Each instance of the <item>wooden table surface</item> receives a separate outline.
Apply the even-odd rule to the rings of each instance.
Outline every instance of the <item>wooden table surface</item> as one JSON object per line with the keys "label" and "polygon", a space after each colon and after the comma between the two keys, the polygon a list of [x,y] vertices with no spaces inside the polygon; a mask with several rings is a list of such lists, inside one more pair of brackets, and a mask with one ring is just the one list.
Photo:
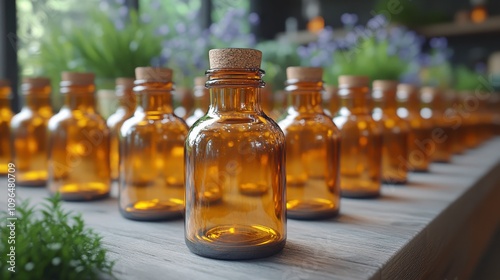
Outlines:
{"label": "wooden table surface", "polygon": [[[444,279],[461,279],[468,274],[487,245],[489,236],[498,227],[500,219],[500,146],[500,138],[496,138],[475,149],[453,157],[452,164],[432,164],[430,173],[410,173],[408,185],[384,185],[380,199],[342,199],[340,217],[324,221],[288,221],[288,239],[284,250],[275,256],[264,259],[248,261],[223,261],[204,258],[190,253],[184,242],[183,221],[155,222],[141,222],[126,220],[118,212],[116,194],[107,200],[91,202],[64,202],[66,208],[82,213],[86,223],[104,237],[103,242],[110,252],[110,257],[116,261],[114,272],[117,279],[380,279],[414,279],[421,278]],[[42,188],[25,188],[17,186],[17,198],[29,199],[34,203],[39,202],[49,194]],[[3,187],[0,196],[0,208],[6,209],[6,191]],[[6,178],[0,178],[1,185],[6,185]]]}

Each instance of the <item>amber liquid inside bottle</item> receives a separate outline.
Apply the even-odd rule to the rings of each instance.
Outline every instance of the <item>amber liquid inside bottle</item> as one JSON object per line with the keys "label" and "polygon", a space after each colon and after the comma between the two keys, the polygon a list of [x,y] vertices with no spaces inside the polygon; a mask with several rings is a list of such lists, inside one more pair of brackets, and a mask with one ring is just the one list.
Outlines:
{"label": "amber liquid inside bottle", "polygon": [[382,125],[382,182],[389,184],[405,184],[407,180],[408,165],[407,167],[408,151],[408,135],[409,127],[408,123],[397,115],[396,87],[390,89],[388,88],[382,89],[374,88],[374,96],[379,96],[378,102],[376,102],[381,111],[379,123]]}
{"label": "amber liquid inside bottle", "polygon": [[407,110],[407,115],[406,119],[410,127],[408,135],[408,169],[412,171],[423,172],[427,172],[431,161],[431,155],[433,151],[427,146],[428,141],[431,141],[431,132],[433,128],[433,123],[429,116],[423,117],[424,114],[422,104],[418,90],[416,88],[405,93],[404,93],[407,97],[404,106]]}
{"label": "amber liquid inside bottle", "polygon": [[382,145],[381,128],[377,122],[372,118],[369,99],[369,90],[368,86],[351,86],[341,85],[339,88],[339,95],[341,99],[341,107],[338,114],[334,119],[335,123],[340,130],[342,142],[340,156],[340,165],[341,177],[340,179],[342,196],[351,197],[375,197],[380,195],[381,181],[381,165]]}
{"label": "amber liquid inside bottle", "polygon": [[25,96],[25,104],[21,111],[13,117],[11,124],[11,128],[13,140],[14,160],[16,167],[17,184],[28,186],[45,186],[48,176],[47,168],[48,141],[47,129],[49,120],[52,116],[52,110],[50,102],[50,96],[51,90],[50,86],[34,87],[28,84],[23,84],[23,93]]}
{"label": "amber liquid inside bottle", "polygon": [[184,209],[184,168],[183,164],[184,154],[184,144],[188,130],[187,124],[173,113],[172,96],[171,92],[173,87],[172,82],[161,82],[138,80],[134,89],[139,98],[139,103],[133,116],[122,125],[120,143],[120,174],[119,183],[120,187],[119,206],[121,214],[127,218],[137,220],[162,220],[182,217]]}
{"label": "amber liquid inside bottle", "polygon": [[286,117],[278,123],[285,134],[286,142],[287,217],[298,219],[311,219],[326,218],[334,216],[338,213],[340,204],[340,185],[339,180],[340,174],[339,165],[340,133],[330,117],[325,114],[321,105],[322,82],[307,82],[289,81],[287,88],[289,103]]}
{"label": "amber liquid inside bottle", "polygon": [[10,132],[10,124],[13,114],[13,113],[10,107],[10,92],[11,90],[9,86],[0,86],[0,175],[6,175],[8,172],[8,164],[11,163],[11,157]]}
{"label": "amber liquid inside bottle", "polygon": [[264,73],[260,70],[228,69],[208,70],[210,79],[207,84],[210,90],[210,105],[207,115],[191,129],[186,142],[186,214],[185,231],[186,243],[191,251],[202,256],[221,259],[248,259],[268,256],[281,250],[286,242],[285,191],[285,137],[277,124],[264,114],[260,106],[260,89],[263,85],[261,78]]}
{"label": "amber liquid inside bottle", "polygon": [[117,86],[117,95],[119,99],[119,105],[115,113],[112,114],[107,120],[107,125],[110,131],[110,160],[111,176],[112,180],[118,180],[119,172],[119,157],[120,153],[119,148],[119,141],[120,129],[124,122],[132,116],[134,112],[136,105],[136,97],[131,88],[126,88],[123,86]]}
{"label": "amber liquid inside bottle", "polygon": [[91,200],[103,198],[109,196],[110,186],[109,145],[109,131],[103,118],[96,112],[94,94],[95,88],[94,84],[74,84],[64,80],[61,84],[61,93],[65,95],[65,104],[58,113],[51,118],[48,125],[49,131],[49,173],[48,186],[51,193],[60,192],[62,200]]}

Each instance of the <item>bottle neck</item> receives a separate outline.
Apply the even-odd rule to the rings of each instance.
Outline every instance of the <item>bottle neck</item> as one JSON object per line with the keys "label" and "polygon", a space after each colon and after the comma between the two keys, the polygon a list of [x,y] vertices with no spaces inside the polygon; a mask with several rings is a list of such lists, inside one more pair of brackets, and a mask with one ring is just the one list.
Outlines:
{"label": "bottle neck", "polygon": [[95,98],[94,93],[95,89],[95,85],[91,84],[83,85],[73,85],[66,82],[61,82],[61,93],[65,95],[65,107],[66,107],[73,111],[80,111],[90,113],[95,113]]}
{"label": "bottle neck", "polygon": [[378,101],[379,106],[385,114],[396,114],[397,109],[396,90],[386,89],[383,90],[379,89],[374,89],[373,94],[374,98]]}
{"label": "bottle neck", "polygon": [[208,90],[203,86],[198,86],[194,88],[194,105],[193,109],[195,110],[199,109],[205,111],[209,107],[210,99],[210,95],[209,90]]}
{"label": "bottle neck", "polygon": [[131,114],[136,108],[137,103],[137,99],[132,89],[117,89],[116,92],[117,92],[118,100],[118,109],[116,110],[124,110],[126,113]]}
{"label": "bottle neck", "polygon": [[24,107],[29,109],[35,111],[42,109],[51,108],[50,100],[50,96],[46,95],[27,95],[26,94],[25,99]]}
{"label": "bottle neck", "polygon": [[322,100],[323,82],[309,82],[291,81],[287,81],[287,85],[285,89],[288,94],[287,100],[288,112],[290,109],[299,113],[319,113],[323,112],[322,105]]}
{"label": "bottle neck", "polygon": [[139,96],[139,102],[137,110],[141,111],[148,115],[156,115],[173,114],[173,102],[172,98],[173,82],[144,82],[139,84],[133,89]]}
{"label": "bottle neck", "polygon": [[371,110],[371,103],[369,93],[369,89],[366,85],[365,87],[353,87],[347,88],[345,87],[339,88],[339,95],[341,103],[341,107],[347,108],[352,114],[361,115],[366,114],[370,114]]}
{"label": "bottle neck", "polygon": [[249,113],[261,113],[262,111],[260,100],[260,90],[265,84],[261,79],[264,72],[259,69],[216,69],[214,70],[208,70],[209,80],[207,83],[210,93],[210,103],[209,114],[217,113],[215,114],[233,113],[235,112],[248,114]]}

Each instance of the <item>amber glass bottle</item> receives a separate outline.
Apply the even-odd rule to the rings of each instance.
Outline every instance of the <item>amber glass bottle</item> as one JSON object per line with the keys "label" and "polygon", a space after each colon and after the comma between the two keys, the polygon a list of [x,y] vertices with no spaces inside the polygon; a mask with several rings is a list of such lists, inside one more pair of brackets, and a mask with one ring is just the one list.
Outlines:
{"label": "amber glass bottle", "polygon": [[380,195],[381,179],[381,164],[382,146],[381,127],[372,117],[370,107],[370,91],[368,86],[369,78],[361,76],[339,76],[339,96],[341,100],[341,107],[337,115],[333,120],[341,132],[341,136],[342,142],[340,156],[340,163],[341,177],[340,179],[342,196],[351,197],[375,197]]}
{"label": "amber glass bottle", "polygon": [[464,130],[465,137],[463,140],[464,146],[470,149],[474,148],[478,145],[480,141],[479,136],[477,132],[477,128],[480,122],[478,111],[479,104],[478,99],[475,95],[473,91],[466,91],[461,94],[461,98],[465,113],[464,122],[465,129]]}
{"label": "amber glass bottle", "polygon": [[432,111],[432,118],[434,125],[431,135],[432,142],[430,145],[435,146],[435,151],[430,155],[433,161],[445,163],[449,162],[453,153],[452,146],[452,132],[451,123],[446,119],[444,114],[447,107],[446,98],[440,89],[433,87],[423,87],[421,90],[422,94],[426,96],[424,99]]}
{"label": "amber glass bottle", "polygon": [[133,92],[134,82],[134,78],[116,78],[116,95],[118,99],[119,105],[115,113],[114,113],[107,119],[107,123],[110,133],[110,157],[111,179],[114,180],[118,180],[119,172],[119,139],[120,129],[124,122],[133,115],[136,105],[136,97]]}
{"label": "amber glass bottle", "polygon": [[6,80],[0,80],[0,175],[6,175],[8,172],[8,165],[11,161],[12,154],[10,142],[10,124],[13,113],[10,106],[10,98],[11,90],[9,82]]}
{"label": "amber glass bottle", "polygon": [[409,125],[407,121],[399,117],[397,113],[398,106],[396,97],[398,82],[389,80],[375,80],[373,83],[373,96],[377,97],[378,105],[381,110],[380,123],[382,126],[382,182],[390,184],[402,184],[406,183],[407,179],[408,168],[407,164],[408,160],[408,141]]}
{"label": "amber glass bottle", "polygon": [[210,106],[206,117],[191,128],[186,144],[186,211],[185,232],[186,244],[192,252],[207,257],[221,259],[246,259],[264,257],[274,254],[282,249],[286,241],[285,164],[285,138],[283,133],[275,122],[263,113],[260,102],[260,90],[264,85],[262,78],[264,72],[260,69],[261,51],[249,49],[214,49],[209,52],[210,68],[207,72],[209,79],[207,86],[210,91]]}
{"label": "amber glass bottle", "polygon": [[410,127],[408,135],[408,159],[407,166],[410,171],[427,172],[431,161],[431,154],[434,152],[426,144],[431,138],[431,131],[433,128],[433,123],[429,115],[425,117],[425,111],[422,113],[422,104],[418,88],[410,84],[399,84],[397,96],[402,103],[405,112],[402,117],[407,120]]}
{"label": "amber glass bottle", "polygon": [[457,92],[453,90],[448,90],[443,93],[445,105],[444,114],[445,123],[449,130],[450,134],[449,137],[449,141],[451,145],[451,150],[452,154],[461,154],[465,148],[463,145],[462,140],[461,130],[462,122],[461,117],[459,113],[458,107],[460,102],[458,98]]}
{"label": "amber glass bottle", "polygon": [[137,220],[160,220],[178,218],[182,216],[184,209],[184,167],[182,163],[184,156],[184,143],[188,130],[187,124],[173,113],[172,94],[173,87],[172,78],[172,70],[167,68],[140,67],[136,69],[136,78],[134,90],[138,97],[139,102],[133,117],[124,122],[121,129],[120,144],[121,152],[120,156],[119,197],[119,208],[122,215],[127,218]]}
{"label": "amber glass bottle", "polygon": [[207,78],[205,77],[196,77],[194,81],[195,85],[193,92],[194,96],[194,106],[192,111],[186,119],[186,123],[190,128],[195,122],[206,114],[209,104],[209,92],[205,85]]}
{"label": "amber glass bottle", "polygon": [[94,74],[90,73],[62,72],[61,91],[65,98],[64,106],[49,120],[48,127],[49,131],[48,166],[48,187],[51,193],[60,192],[62,200],[91,200],[103,198],[109,196],[110,184],[109,147],[109,131],[103,118],[96,112],[95,97]]}
{"label": "amber glass bottle", "polygon": [[25,100],[24,105],[20,112],[13,117],[11,123],[11,130],[13,142],[14,160],[17,171],[16,175],[18,184],[28,186],[41,186],[45,185],[48,177],[47,170],[47,150],[48,146],[47,139],[47,128],[49,119],[52,117],[52,110],[50,102],[51,87],[49,78],[24,78],[22,84],[22,93]]}
{"label": "amber glass bottle", "polygon": [[322,68],[292,67],[287,67],[287,74],[286,91],[288,95],[288,104],[287,115],[278,123],[285,134],[286,142],[287,217],[298,219],[316,219],[333,217],[338,213],[340,204],[339,163],[340,133],[330,117],[323,112],[321,97],[323,89],[322,76]]}

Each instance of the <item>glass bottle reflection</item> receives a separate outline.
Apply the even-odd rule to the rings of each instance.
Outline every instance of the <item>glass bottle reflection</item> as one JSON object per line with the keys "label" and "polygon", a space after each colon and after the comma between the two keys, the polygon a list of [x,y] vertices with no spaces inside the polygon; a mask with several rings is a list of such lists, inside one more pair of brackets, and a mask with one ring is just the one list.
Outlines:
{"label": "glass bottle reflection", "polygon": [[341,177],[340,179],[342,196],[353,197],[375,197],[380,195],[381,179],[381,156],[382,148],[381,127],[372,117],[370,108],[371,104],[369,100],[370,92],[368,85],[369,81],[368,77],[358,76],[339,76],[339,96],[341,100],[341,107],[337,116],[333,119],[338,128],[340,129],[342,142],[340,156],[340,163]]}
{"label": "glass bottle reflection", "polygon": [[325,114],[321,105],[322,83],[323,70],[320,68],[294,67],[287,67],[287,74],[286,91],[288,95],[287,115],[278,123],[285,134],[286,142],[287,200],[287,217],[298,219],[313,219],[334,217],[338,212],[340,204],[339,163],[340,133],[330,117]]}
{"label": "glass bottle reflection", "polygon": [[48,139],[47,132],[48,123],[53,114],[50,102],[51,87],[49,78],[24,78],[22,85],[22,93],[25,100],[24,105],[20,112],[13,117],[11,123],[11,130],[13,142],[14,160],[17,170],[17,183],[20,185],[33,186],[43,186],[46,184],[48,175],[47,170]]}
{"label": "glass bottle reflection", "polygon": [[132,117],[125,121],[121,128],[120,137],[120,145],[119,208],[122,215],[127,218],[137,220],[158,220],[178,218],[182,216],[184,208],[184,167],[182,163],[184,156],[184,143],[188,130],[187,124],[173,113],[172,94],[173,87],[172,78],[172,70],[167,68],[137,67],[136,72],[136,78],[134,90],[138,97],[138,105]]}
{"label": "glass bottle reflection", "polygon": [[220,259],[247,259],[269,256],[281,250],[286,242],[285,191],[285,139],[283,133],[275,122],[263,113],[260,102],[260,90],[264,85],[262,79],[263,71],[259,69],[262,55],[260,51],[249,49],[216,49],[209,52],[211,70],[206,71],[209,78],[207,85],[210,91],[210,105],[207,115],[198,122],[191,129],[186,142],[186,211],[185,234],[186,244],[192,252],[203,256]]}

